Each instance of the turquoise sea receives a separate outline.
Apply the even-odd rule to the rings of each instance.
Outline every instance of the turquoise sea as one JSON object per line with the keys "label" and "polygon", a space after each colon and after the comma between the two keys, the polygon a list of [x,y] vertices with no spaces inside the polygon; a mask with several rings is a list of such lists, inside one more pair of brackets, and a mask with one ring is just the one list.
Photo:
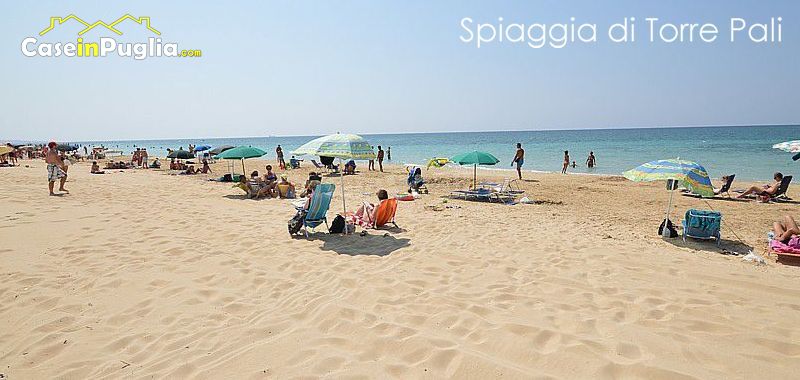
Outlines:
{"label": "turquoise sea", "polygon": [[[669,128],[580,130],[425,133],[362,135],[375,146],[391,147],[391,164],[421,164],[433,157],[448,157],[468,150],[482,150],[495,154],[502,162],[486,170],[510,170],[516,142],[522,143],[526,153],[524,171],[560,172],[564,150],[568,150],[577,167],[569,172],[589,174],[618,174],[650,160],[676,157],[696,161],[705,166],[714,179],[734,172],[738,178],[750,180],[770,180],[775,170],[791,175],[800,174],[800,161],[791,161],[791,154],[773,149],[772,145],[784,141],[800,139],[800,125],[781,126],[689,127]],[[168,148],[186,147],[190,143],[198,145],[248,145],[262,148],[268,152],[267,159],[275,158],[275,148],[279,143],[287,154],[316,136],[211,138],[160,140],[71,142],[79,145],[96,146],[101,145],[129,153],[137,147],[146,147],[151,153],[162,154]],[[586,168],[585,161],[590,151],[594,151],[598,166],[593,169]]]}

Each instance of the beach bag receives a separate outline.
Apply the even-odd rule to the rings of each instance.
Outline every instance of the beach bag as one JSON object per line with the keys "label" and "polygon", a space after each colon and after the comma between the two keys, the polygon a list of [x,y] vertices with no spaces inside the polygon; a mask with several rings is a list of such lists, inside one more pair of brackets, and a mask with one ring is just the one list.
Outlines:
{"label": "beach bag", "polygon": [[345,228],[345,218],[338,214],[331,224],[329,229],[329,233],[334,234],[340,234],[344,232]]}
{"label": "beach bag", "polygon": [[303,225],[303,219],[305,218],[306,212],[305,210],[299,211],[288,221],[288,230],[290,235],[298,234]]}
{"label": "beach bag", "polygon": [[[669,231],[669,237],[674,238],[678,236],[678,234],[677,230],[671,221],[671,220],[666,219],[667,228]],[[662,233],[664,228],[664,222],[663,220],[658,229],[658,234],[663,237]]]}

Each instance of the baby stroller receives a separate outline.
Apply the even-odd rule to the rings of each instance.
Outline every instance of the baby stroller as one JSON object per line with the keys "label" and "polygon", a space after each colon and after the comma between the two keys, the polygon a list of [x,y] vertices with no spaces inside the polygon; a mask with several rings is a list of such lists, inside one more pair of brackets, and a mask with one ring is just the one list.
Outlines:
{"label": "baby stroller", "polygon": [[425,184],[425,182],[422,176],[422,172],[420,167],[412,166],[408,168],[408,172],[407,183],[409,187],[409,191],[415,191],[418,193],[423,193],[428,194],[428,190]]}

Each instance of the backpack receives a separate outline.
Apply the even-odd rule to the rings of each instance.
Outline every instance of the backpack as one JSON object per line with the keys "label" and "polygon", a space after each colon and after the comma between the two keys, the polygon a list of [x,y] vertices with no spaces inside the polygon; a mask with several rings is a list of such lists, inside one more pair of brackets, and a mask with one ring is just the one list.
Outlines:
{"label": "backpack", "polygon": [[329,228],[329,233],[334,234],[340,234],[344,232],[345,226],[345,220],[341,215],[337,215],[336,217],[331,224]]}
{"label": "backpack", "polygon": [[297,212],[288,222],[288,230],[290,235],[298,234],[303,225],[303,220],[305,217],[307,211],[303,210]]}
{"label": "backpack", "polygon": [[[667,227],[668,231],[669,229],[669,236],[670,238],[674,238],[678,236],[678,234],[677,230],[671,221],[671,220],[666,219]],[[658,229],[658,234],[663,237],[662,233],[664,228],[664,222],[663,220]]]}

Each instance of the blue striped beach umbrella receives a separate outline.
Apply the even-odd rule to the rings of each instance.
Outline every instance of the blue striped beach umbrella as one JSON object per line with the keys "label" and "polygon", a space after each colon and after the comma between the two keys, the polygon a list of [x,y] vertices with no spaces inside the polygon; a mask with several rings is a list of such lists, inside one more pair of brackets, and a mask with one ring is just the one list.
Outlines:
{"label": "blue striped beach umbrella", "polygon": [[[644,182],[674,180],[680,183],[694,193],[706,197],[713,197],[715,194],[708,174],[705,168],[696,162],[677,159],[666,159],[648,162],[623,173],[624,177],[635,182]],[[665,221],[669,219],[669,215],[672,203],[674,188],[670,187],[670,197],[665,217]],[[665,224],[663,233],[666,237],[668,232]]]}
{"label": "blue striped beach umbrella", "polygon": [[676,180],[694,193],[706,197],[713,197],[715,194],[708,174],[705,168],[696,162],[678,159],[654,160],[622,173],[624,177],[635,182],[644,182],[668,180]]}

